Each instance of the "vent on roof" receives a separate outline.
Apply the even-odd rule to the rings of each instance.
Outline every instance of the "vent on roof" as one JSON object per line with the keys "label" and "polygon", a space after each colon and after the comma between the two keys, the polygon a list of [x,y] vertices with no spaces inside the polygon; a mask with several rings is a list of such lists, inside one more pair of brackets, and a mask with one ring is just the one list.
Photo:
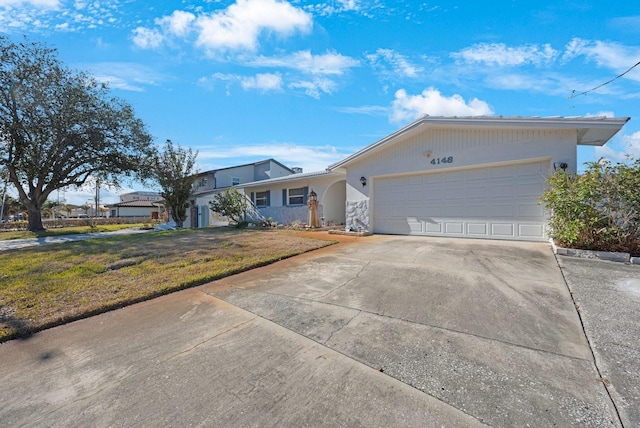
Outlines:
{"label": "vent on roof", "polygon": [[300,167],[292,167],[291,170],[292,170],[294,174],[301,174],[303,171],[304,170]]}

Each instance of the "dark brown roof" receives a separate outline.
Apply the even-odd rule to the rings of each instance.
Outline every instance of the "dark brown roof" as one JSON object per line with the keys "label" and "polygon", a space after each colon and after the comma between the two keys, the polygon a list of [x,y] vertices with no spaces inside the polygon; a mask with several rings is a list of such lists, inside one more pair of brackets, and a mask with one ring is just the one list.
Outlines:
{"label": "dark brown roof", "polygon": [[134,207],[153,208],[158,207],[163,205],[163,201],[138,200],[130,201],[122,202],[108,205],[106,206],[114,208],[117,207]]}

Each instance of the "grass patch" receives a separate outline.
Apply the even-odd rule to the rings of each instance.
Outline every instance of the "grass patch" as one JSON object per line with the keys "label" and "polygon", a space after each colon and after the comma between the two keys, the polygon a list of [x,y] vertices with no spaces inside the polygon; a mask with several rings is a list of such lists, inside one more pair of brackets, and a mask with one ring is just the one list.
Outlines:
{"label": "grass patch", "polygon": [[81,226],[50,229],[38,232],[20,231],[0,231],[0,240],[9,240],[55,236],[74,234],[79,234],[116,231],[127,228],[143,227],[144,226],[141,222],[140,224],[120,224],[100,225],[92,227],[90,226]]}
{"label": "grass patch", "polygon": [[303,238],[290,232],[269,230],[243,230],[216,228],[169,231],[111,237],[9,251],[0,253],[0,342],[29,334],[33,332],[182,289],[204,283],[328,245],[329,241]]}

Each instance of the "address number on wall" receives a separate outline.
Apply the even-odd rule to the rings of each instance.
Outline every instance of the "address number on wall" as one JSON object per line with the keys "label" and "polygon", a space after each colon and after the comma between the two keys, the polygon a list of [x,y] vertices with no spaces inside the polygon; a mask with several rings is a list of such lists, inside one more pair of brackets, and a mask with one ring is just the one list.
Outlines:
{"label": "address number on wall", "polygon": [[454,156],[449,156],[447,157],[435,158],[430,161],[430,163],[434,165],[443,164],[448,164],[453,163],[454,158],[452,157]]}

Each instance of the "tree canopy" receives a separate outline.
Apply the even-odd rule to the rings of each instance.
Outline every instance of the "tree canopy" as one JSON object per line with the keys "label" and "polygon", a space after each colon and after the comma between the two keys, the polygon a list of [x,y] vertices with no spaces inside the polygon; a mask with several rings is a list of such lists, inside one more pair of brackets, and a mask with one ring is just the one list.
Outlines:
{"label": "tree canopy", "polygon": [[209,202],[210,208],[213,212],[216,212],[225,217],[229,218],[240,226],[243,222],[247,209],[247,202],[246,197],[235,189],[226,189],[225,191],[214,196],[214,200]]}
{"label": "tree canopy", "polygon": [[194,168],[198,152],[193,152],[191,148],[185,149],[179,146],[175,146],[171,140],[167,140],[163,149],[155,158],[154,167],[154,175],[162,190],[161,194],[164,199],[165,206],[169,209],[172,217],[176,223],[176,227],[182,228],[186,217],[189,197],[193,189],[193,184],[196,178]]}
{"label": "tree canopy", "polygon": [[91,176],[103,183],[117,186],[126,177],[148,178],[154,153],[151,137],[142,121],[136,117],[131,106],[123,100],[110,96],[108,88],[85,73],[68,69],[57,57],[56,50],[39,43],[28,42],[15,43],[0,35],[0,168],[6,168],[10,181],[17,190],[20,201],[28,208],[30,231],[42,230],[41,209],[48,196],[55,190],[71,186],[82,186]]}

